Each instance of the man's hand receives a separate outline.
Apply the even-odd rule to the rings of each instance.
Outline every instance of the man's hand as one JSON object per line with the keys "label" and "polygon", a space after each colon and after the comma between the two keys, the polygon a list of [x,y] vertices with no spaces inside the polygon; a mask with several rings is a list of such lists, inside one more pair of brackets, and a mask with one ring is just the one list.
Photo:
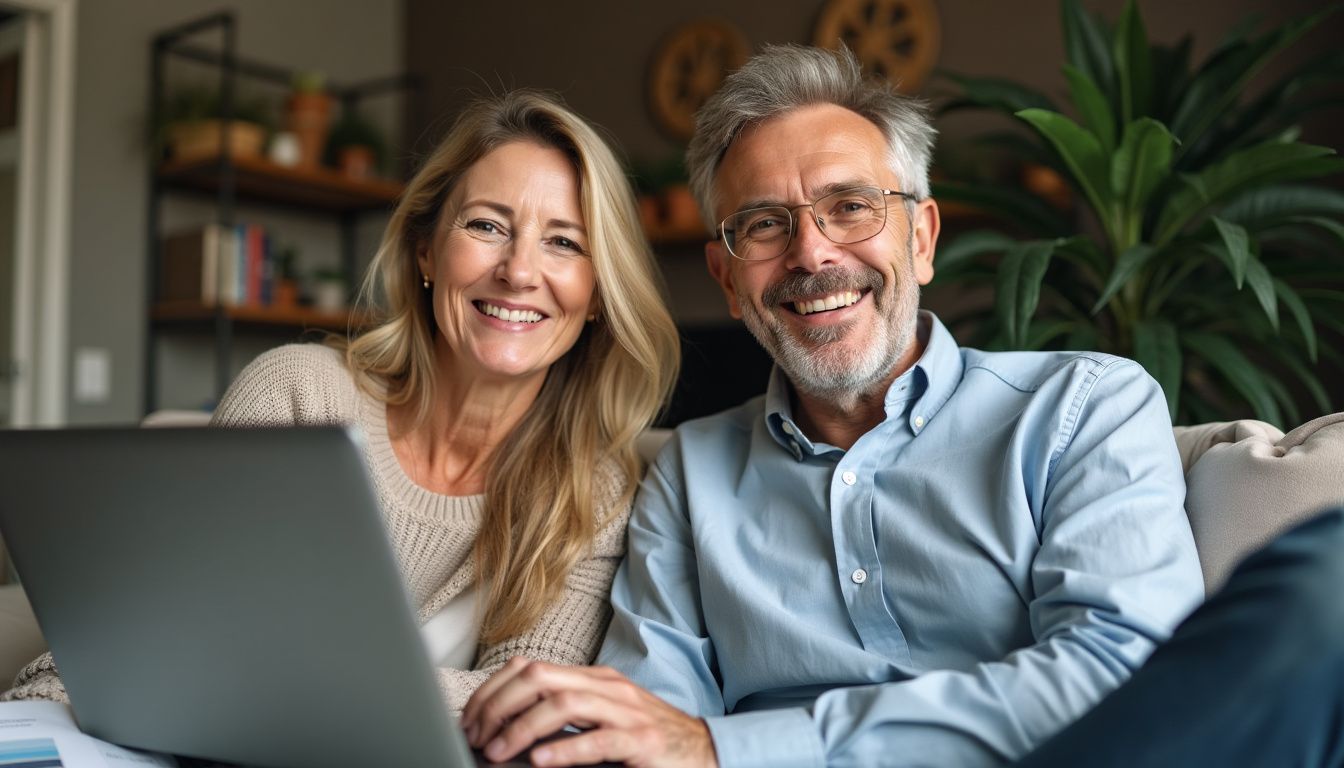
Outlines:
{"label": "man's hand", "polygon": [[482,685],[467,703],[460,720],[471,746],[484,749],[485,757],[496,762],[511,759],[540,739],[570,725],[589,730],[580,734],[548,742],[531,750],[530,759],[538,766],[569,766],[616,760],[632,766],[716,768],[717,763],[708,728],[702,720],[691,717],[667,704],[609,668],[560,666],[516,657]]}

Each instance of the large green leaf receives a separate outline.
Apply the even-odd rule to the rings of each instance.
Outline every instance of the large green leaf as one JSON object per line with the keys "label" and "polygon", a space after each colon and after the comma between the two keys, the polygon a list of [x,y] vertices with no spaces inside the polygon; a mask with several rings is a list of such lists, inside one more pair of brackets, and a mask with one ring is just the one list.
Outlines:
{"label": "large green leaf", "polygon": [[1071,98],[1084,126],[1097,136],[1104,152],[1108,154],[1114,151],[1116,143],[1116,121],[1115,116],[1106,97],[1095,82],[1083,72],[1072,66],[1067,64],[1062,68],[1070,86]]}
{"label": "large green leaf", "polygon": [[1226,205],[1219,213],[1220,218],[1243,226],[1252,232],[1290,220],[1299,216],[1344,217],[1344,193],[1330,188],[1293,185],[1257,186],[1245,190]]}
{"label": "large green leaf", "polygon": [[1277,296],[1274,286],[1273,279],[1264,265],[1258,258],[1252,258],[1246,265],[1246,279],[1263,311],[1276,333],[1279,331],[1279,320],[1277,306]]}
{"label": "large green leaf", "polygon": [[1005,224],[1035,236],[1052,237],[1063,235],[1074,229],[1070,221],[1040,198],[1016,188],[981,184],[962,184],[947,182],[937,182],[931,185],[933,196],[940,201],[961,203],[972,207],[1000,220]]}
{"label": "large green leaf", "polygon": [[1120,94],[1122,123],[1128,124],[1137,118],[1151,113],[1153,83],[1152,58],[1144,25],[1135,0],[1128,0],[1122,13],[1115,37],[1114,54]]}
{"label": "large green leaf", "polygon": [[1255,417],[1276,425],[1283,424],[1281,413],[1269,388],[1265,383],[1257,367],[1234,345],[1222,336],[1202,331],[1183,331],[1180,335],[1181,344],[1190,355],[1204,359],[1251,405]]}
{"label": "large green leaf", "polygon": [[1168,201],[1157,223],[1155,242],[1164,243],[1212,206],[1231,199],[1255,186],[1290,181],[1299,181],[1344,171],[1344,162],[1329,148],[1297,143],[1288,144],[1269,142],[1236,152],[1198,174],[1183,177],[1184,184]]}
{"label": "large green leaf", "polygon": [[1192,45],[1192,35],[1186,34],[1175,46],[1169,47],[1154,44],[1151,49],[1153,60],[1153,70],[1162,74],[1154,79],[1153,108],[1150,114],[1164,124],[1169,124],[1171,117],[1190,78],[1189,57]]}
{"label": "large green leaf", "polygon": [[1037,129],[1054,147],[1074,175],[1075,179],[1099,215],[1104,216],[1110,202],[1109,187],[1109,167],[1097,137],[1067,117],[1058,113],[1036,109],[1027,109],[1016,114]]}
{"label": "large green leaf", "polygon": [[995,109],[1010,114],[1029,108],[1057,109],[1052,100],[1040,91],[1007,79],[990,77],[975,77],[952,73],[941,73],[962,87],[962,96],[947,103],[941,111],[946,112],[969,107]]}
{"label": "large green leaf", "polygon": [[1155,190],[1167,179],[1171,165],[1173,138],[1164,126],[1151,118],[1141,118],[1126,125],[1121,145],[1111,159],[1111,188],[1118,203],[1118,224],[1125,237],[1121,244],[1127,246],[1137,241],[1144,213]]}
{"label": "large green leaf", "polygon": [[1041,283],[1056,245],[1054,241],[1030,241],[1018,244],[1006,253],[1000,264],[996,292],[996,312],[1006,344],[1013,349],[1024,348],[1029,333],[1030,322],[1039,302]]}
{"label": "large green leaf", "polygon": [[1302,299],[1291,286],[1279,279],[1273,279],[1273,286],[1276,294],[1294,318],[1303,337],[1309,359],[1314,363],[1318,357],[1318,342],[1310,312]]}
{"label": "large green leaf", "polygon": [[1113,93],[1115,86],[1114,66],[1108,36],[1101,23],[1082,7],[1078,0],[1061,0],[1061,15],[1066,56],[1069,63],[1096,83],[1103,92],[1109,94]]}
{"label": "large green leaf", "polygon": [[1145,243],[1139,243],[1127,249],[1118,257],[1114,268],[1099,298],[1091,310],[1091,314],[1097,315],[1105,306],[1124,286],[1128,284],[1135,274],[1157,254],[1158,250]]}
{"label": "large green leaf", "polygon": [[1293,425],[1301,423],[1301,417],[1290,392],[1271,371],[1261,370],[1261,376],[1262,380],[1278,405],[1280,406],[1284,425]]}
{"label": "large green leaf", "polygon": [[1261,38],[1251,41],[1238,41],[1222,48],[1196,73],[1169,127],[1186,148],[1192,147],[1203,132],[1225,115],[1225,110],[1239,98],[1247,81],[1278,53],[1291,44],[1336,9],[1328,8],[1313,15],[1289,22]]}
{"label": "large green leaf", "polygon": [[1235,285],[1238,290],[1242,289],[1248,265],[1253,256],[1250,246],[1250,239],[1245,229],[1238,225],[1225,221],[1218,217],[1213,217],[1213,222],[1221,240],[1222,248],[1218,255],[1224,260],[1233,276]]}
{"label": "large green leaf", "polygon": [[978,256],[991,253],[1003,253],[1018,243],[1016,240],[1000,232],[989,230],[975,230],[957,236],[945,245],[938,247],[935,256],[935,281],[941,279],[945,280],[958,274]]}
{"label": "large green leaf", "polygon": [[1134,326],[1134,354],[1136,359],[1162,387],[1168,406],[1170,415],[1174,419],[1177,413],[1182,376],[1182,357],[1176,326],[1167,320],[1156,319],[1139,322]]}

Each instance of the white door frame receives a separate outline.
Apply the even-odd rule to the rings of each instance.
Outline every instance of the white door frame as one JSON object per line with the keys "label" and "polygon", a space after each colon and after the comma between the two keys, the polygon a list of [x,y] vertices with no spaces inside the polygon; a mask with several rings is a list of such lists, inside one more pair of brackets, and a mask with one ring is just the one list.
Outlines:
{"label": "white door frame", "polygon": [[20,71],[19,133],[21,144],[16,188],[13,355],[19,369],[12,386],[11,426],[62,426],[66,420],[66,373],[68,353],[68,312],[73,139],[76,0],[0,0],[0,5],[28,14]]}

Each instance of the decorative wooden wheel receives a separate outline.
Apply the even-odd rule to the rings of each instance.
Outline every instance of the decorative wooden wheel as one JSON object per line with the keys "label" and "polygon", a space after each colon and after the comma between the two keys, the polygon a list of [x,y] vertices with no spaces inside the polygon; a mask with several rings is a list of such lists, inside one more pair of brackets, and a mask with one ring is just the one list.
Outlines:
{"label": "decorative wooden wheel", "polygon": [[685,24],[665,37],[651,60],[647,87],[650,110],[657,127],[673,138],[684,142],[693,135],[695,113],[717,89],[727,75],[745,62],[749,53],[749,43],[736,28],[725,22],[713,20],[703,20]]}
{"label": "decorative wooden wheel", "polygon": [[868,74],[885,77],[904,93],[913,93],[918,90],[936,62],[940,43],[940,24],[933,0],[829,0],[822,10],[815,26],[813,44],[836,50],[842,42],[853,51]]}

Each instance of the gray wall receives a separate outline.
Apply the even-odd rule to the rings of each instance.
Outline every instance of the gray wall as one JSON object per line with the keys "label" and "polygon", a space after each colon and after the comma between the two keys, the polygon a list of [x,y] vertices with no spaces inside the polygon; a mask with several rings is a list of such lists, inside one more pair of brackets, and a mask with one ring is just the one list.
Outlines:
{"label": "gray wall", "polygon": [[[70,303],[70,350],[89,346],[111,350],[111,398],[97,404],[69,403],[70,423],[131,422],[141,416],[146,295],[145,282],[147,187],[145,134],[150,40],[161,29],[228,7],[237,12],[239,54],[285,67],[322,70],[335,82],[351,82],[398,72],[403,64],[403,4],[394,0],[233,0],[225,4],[217,0],[86,0],[78,4]],[[208,391],[211,360],[199,343],[178,344],[188,356],[168,359],[172,404],[192,404]],[[209,211],[182,206],[168,213],[174,222],[202,219]],[[334,249],[335,234],[325,233],[307,251]],[[299,223],[305,231],[317,225]]]}

